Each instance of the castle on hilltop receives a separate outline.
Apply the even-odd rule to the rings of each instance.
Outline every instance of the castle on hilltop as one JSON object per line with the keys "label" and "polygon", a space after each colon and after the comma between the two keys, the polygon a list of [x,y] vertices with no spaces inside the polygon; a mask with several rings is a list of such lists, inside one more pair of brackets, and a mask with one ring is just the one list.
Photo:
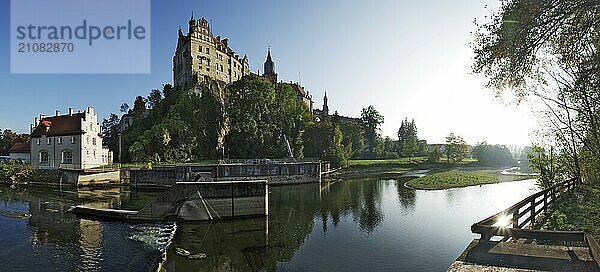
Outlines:
{"label": "castle on hilltop", "polygon": [[242,58],[229,46],[229,42],[227,38],[223,39],[220,36],[214,37],[209,24],[205,18],[195,20],[193,14],[189,22],[189,27],[187,35],[184,35],[181,27],[178,31],[178,39],[176,51],[173,60],[173,78],[174,86],[186,89],[193,88],[205,80],[205,77],[218,80],[229,84],[240,79],[244,76],[250,74],[248,59],[245,54]]}
{"label": "castle on hilltop", "polygon": [[[185,89],[195,89],[200,84],[208,80],[215,80],[226,84],[230,84],[240,79],[244,76],[254,74],[250,72],[248,57],[245,55],[241,58],[229,45],[229,39],[218,36],[213,36],[209,23],[204,17],[195,21],[193,14],[189,21],[188,33],[184,35],[182,29],[178,28],[178,39],[177,46],[173,60],[173,82],[175,87]],[[258,71],[255,75],[274,84],[279,83],[289,85],[296,93],[297,101],[304,104],[315,117],[320,120],[333,117],[343,122],[358,123],[360,119],[340,116],[335,112],[332,116],[329,112],[327,94],[325,94],[323,109],[313,109],[312,95],[299,83],[278,81],[278,75],[275,70],[275,64],[269,47],[263,67],[264,69],[262,75]]]}

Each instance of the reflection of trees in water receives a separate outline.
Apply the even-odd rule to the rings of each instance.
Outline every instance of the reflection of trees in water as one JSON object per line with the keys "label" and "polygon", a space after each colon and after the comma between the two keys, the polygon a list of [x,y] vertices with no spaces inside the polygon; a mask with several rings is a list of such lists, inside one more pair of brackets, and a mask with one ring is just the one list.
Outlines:
{"label": "reflection of trees in water", "polygon": [[381,207],[382,182],[374,180],[362,180],[358,181],[340,181],[329,187],[322,195],[319,205],[318,215],[322,222],[324,234],[328,229],[329,218],[331,218],[335,228],[343,216],[352,216],[353,220],[358,223],[359,228],[363,231],[370,233],[374,231],[379,224],[383,223],[384,216]]}
{"label": "reflection of trees in water", "polygon": [[398,194],[398,198],[400,203],[402,207],[402,212],[403,214],[415,212],[414,211],[416,200],[416,190],[409,188],[407,188],[404,184],[412,178],[410,176],[405,178],[401,178],[396,181],[396,185]]}
{"label": "reflection of trees in water", "polygon": [[358,196],[359,204],[357,212],[353,214],[355,221],[358,219],[360,229],[368,233],[372,233],[375,229],[384,220],[384,215],[381,209],[381,190],[382,182],[372,181],[362,181],[359,190],[360,194]]}
{"label": "reflection of trees in water", "polygon": [[[241,271],[276,270],[279,264],[291,261],[296,253],[315,228],[315,220],[321,220],[324,235],[332,228],[337,227],[344,217],[351,218],[363,232],[372,233],[381,225],[384,219],[382,208],[382,198],[385,193],[391,193],[395,195],[397,190],[403,207],[414,208],[415,194],[412,190],[394,187],[401,182],[384,182],[376,180],[355,180],[351,181],[340,181],[334,184],[313,184],[272,187],[269,194],[269,217],[213,223],[187,223],[179,224],[175,240],[168,252],[166,267],[168,271],[182,270],[187,271],[225,271],[234,270]],[[208,257],[204,259],[190,259],[174,254],[174,247],[180,247],[195,253],[205,253]]]}

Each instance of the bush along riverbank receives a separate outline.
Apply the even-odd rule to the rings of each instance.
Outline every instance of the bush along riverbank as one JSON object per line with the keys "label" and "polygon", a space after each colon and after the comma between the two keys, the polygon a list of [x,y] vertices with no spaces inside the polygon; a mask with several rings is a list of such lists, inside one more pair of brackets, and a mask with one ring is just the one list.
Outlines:
{"label": "bush along riverbank", "polygon": [[53,183],[58,183],[61,178],[61,172],[58,170],[43,170],[35,169],[29,165],[20,164],[14,161],[9,161],[0,163],[0,183],[11,184],[19,184],[38,183],[42,184]]}
{"label": "bush along riverbank", "polygon": [[597,238],[600,238],[600,184],[588,184],[582,183],[575,190],[559,198],[552,205],[548,214],[542,224],[541,228],[547,230],[572,231],[583,231],[593,235]]}

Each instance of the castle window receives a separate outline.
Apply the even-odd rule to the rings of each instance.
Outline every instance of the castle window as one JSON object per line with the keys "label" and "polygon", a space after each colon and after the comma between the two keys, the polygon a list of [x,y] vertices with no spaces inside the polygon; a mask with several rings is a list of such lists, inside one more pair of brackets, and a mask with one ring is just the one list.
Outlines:
{"label": "castle window", "polygon": [[39,156],[39,163],[42,164],[48,164],[49,160],[49,156],[47,151],[40,151]]}
{"label": "castle window", "polygon": [[71,138],[71,144],[74,144],[76,141],[76,137],[74,136],[72,137]]}
{"label": "castle window", "polygon": [[206,54],[210,54],[210,51],[208,47],[206,49]]}
{"label": "castle window", "polygon": [[62,139],[63,141],[62,137],[58,137],[57,140],[57,144],[60,144],[58,145],[62,144]]}
{"label": "castle window", "polygon": [[47,138],[47,144],[50,145],[51,143],[51,138]]}
{"label": "castle window", "polygon": [[42,144],[41,143],[41,139],[37,138],[39,139],[36,139],[37,146],[38,145]]}
{"label": "castle window", "polygon": [[62,159],[62,163],[65,164],[72,164],[73,162],[73,155],[72,151],[68,150],[64,150],[61,155]]}
{"label": "castle window", "polygon": [[96,145],[97,141],[96,138],[93,138],[92,140],[92,144],[95,145]]}
{"label": "castle window", "polygon": [[202,46],[199,46],[199,52],[202,52]]}

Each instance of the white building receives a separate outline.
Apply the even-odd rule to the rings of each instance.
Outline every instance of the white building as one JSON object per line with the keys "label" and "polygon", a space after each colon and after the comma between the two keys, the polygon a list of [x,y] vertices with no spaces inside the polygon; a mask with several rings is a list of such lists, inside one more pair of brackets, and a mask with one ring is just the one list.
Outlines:
{"label": "white building", "polygon": [[102,133],[97,114],[92,107],[88,107],[86,111],[74,113],[71,107],[67,115],[61,115],[57,110],[55,116],[49,117],[42,115],[34,119],[34,126],[32,124],[30,145],[31,159],[31,164],[35,167],[41,169],[72,169],[76,170],[87,169],[110,164],[112,163],[112,153],[106,148],[102,148]]}

